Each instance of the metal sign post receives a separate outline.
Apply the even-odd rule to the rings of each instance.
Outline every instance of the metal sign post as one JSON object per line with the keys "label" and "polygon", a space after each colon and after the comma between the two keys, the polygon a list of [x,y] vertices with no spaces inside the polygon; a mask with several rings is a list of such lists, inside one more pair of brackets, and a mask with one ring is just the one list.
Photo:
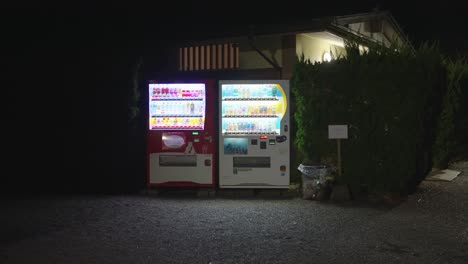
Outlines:
{"label": "metal sign post", "polygon": [[348,137],[348,126],[346,125],[329,125],[328,128],[328,135],[329,139],[336,139],[337,141],[337,156],[338,174],[341,178],[342,174],[342,169],[341,148],[341,139],[347,139]]}

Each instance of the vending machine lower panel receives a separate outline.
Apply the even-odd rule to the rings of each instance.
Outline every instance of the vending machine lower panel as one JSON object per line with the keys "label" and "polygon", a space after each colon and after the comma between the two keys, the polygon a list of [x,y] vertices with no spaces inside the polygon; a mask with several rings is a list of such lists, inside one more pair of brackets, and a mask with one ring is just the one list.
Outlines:
{"label": "vending machine lower panel", "polygon": [[210,187],[214,186],[213,154],[197,154],[189,155],[181,153],[151,153],[150,156],[149,166],[150,171],[149,180],[150,185],[157,186],[203,186]]}
{"label": "vending machine lower panel", "polygon": [[289,175],[289,171],[287,168],[288,160],[276,157],[260,156],[255,157],[249,156],[233,156],[231,157],[225,157],[221,160],[222,168],[220,168],[220,188],[276,188],[280,189],[289,188],[289,184],[290,180]]}

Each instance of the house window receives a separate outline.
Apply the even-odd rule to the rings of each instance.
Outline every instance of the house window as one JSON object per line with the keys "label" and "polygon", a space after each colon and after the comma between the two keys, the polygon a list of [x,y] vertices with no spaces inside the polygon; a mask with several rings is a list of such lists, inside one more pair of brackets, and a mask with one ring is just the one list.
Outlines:
{"label": "house window", "polygon": [[225,43],[221,44],[203,45],[184,47],[179,48],[179,55],[178,62],[180,71],[201,71],[214,70],[235,69],[239,69],[239,48],[237,44],[233,43]]}

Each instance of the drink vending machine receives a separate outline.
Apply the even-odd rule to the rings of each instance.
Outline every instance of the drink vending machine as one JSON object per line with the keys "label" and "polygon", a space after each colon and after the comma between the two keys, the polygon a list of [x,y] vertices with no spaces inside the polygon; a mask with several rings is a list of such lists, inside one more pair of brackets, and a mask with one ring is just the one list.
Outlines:
{"label": "drink vending machine", "polygon": [[288,188],[290,183],[289,158],[290,153],[289,134],[289,128],[290,124],[288,104],[289,94],[289,80],[220,80],[219,85],[219,119],[219,188]]}
{"label": "drink vending machine", "polygon": [[149,97],[148,142],[147,146],[148,156],[148,186],[185,187],[197,186],[214,187],[215,183],[214,165],[216,136],[215,129],[215,81],[208,80],[193,82],[149,82]]}

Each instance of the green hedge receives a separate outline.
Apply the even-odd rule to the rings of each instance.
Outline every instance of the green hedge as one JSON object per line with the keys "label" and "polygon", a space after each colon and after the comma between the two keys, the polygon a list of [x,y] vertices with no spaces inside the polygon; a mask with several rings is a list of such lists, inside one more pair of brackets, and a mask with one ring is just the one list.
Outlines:
{"label": "green hedge", "polygon": [[361,55],[357,43],[346,43],[346,57],[338,58],[329,63],[315,63],[299,58],[291,83],[295,104],[294,118],[296,123],[296,132],[295,145],[306,161],[313,163],[336,163],[336,143],[328,139],[328,124],[348,124],[348,139],[342,141],[343,176],[336,181],[354,186],[366,185],[371,191],[407,193],[411,192],[430,170],[432,165],[432,147],[435,137],[435,130],[441,107],[441,98],[444,93],[445,72],[437,45],[423,45],[416,52],[400,47],[397,52],[393,47],[389,49],[378,46],[370,47],[369,51]]}
{"label": "green hedge", "polygon": [[442,113],[438,125],[436,141],[434,145],[434,155],[433,159],[435,167],[442,169],[447,168],[450,161],[459,160],[464,160],[468,159],[468,74],[468,63],[462,58],[458,60],[447,60],[444,65],[446,66],[448,75],[447,78],[447,91],[444,97]]}

